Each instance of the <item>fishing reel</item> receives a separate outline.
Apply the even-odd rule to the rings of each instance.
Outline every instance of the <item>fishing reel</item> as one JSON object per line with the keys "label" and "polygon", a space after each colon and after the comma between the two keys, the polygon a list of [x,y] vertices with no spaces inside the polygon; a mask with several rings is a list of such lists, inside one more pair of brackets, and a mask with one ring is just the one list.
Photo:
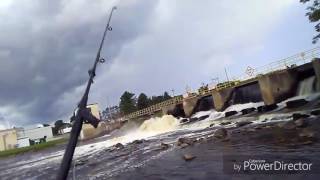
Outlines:
{"label": "fishing reel", "polygon": [[81,116],[84,120],[84,122],[90,124],[95,128],[97,128],[100,121],[100,119],[96,118],[92,113],[90,108],[86,108],[79,111],[78,107],[74,112],[71,118],[70,117],[70,122],[73,123],[77,120],[77,116]]}
{"label": "fishing reel", "polygon": [[105,63],[107,61],[103,58],[100,58],[99,61],[101,63]]}

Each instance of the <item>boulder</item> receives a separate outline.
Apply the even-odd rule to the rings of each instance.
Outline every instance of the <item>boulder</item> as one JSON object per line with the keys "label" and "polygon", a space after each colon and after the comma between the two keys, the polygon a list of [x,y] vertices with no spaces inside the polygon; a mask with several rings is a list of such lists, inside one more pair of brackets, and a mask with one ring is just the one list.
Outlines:
{"label": "boulder", "polygon": [[311,115],[319,116],[320,114],[320,109],[315,110],[311,111]]}
{"label": "boulder", "polygon": [[194,141],[193,140],[188,138],[182,137],[183,138],[179,138],[177,142],[177,145],[180,146],[183,144],[185,144],[192,145]]}
{"label": "boulder", "polygon": [[185,161],[190,161],[194,159],[195,158],[197,157],[193,155],[188,153],[189,154],[185,154],[184,153],[183,158]]}
{"label": "boulder", "polygon": [[294,121],[294,122],[297,128],[298,127],[303,127],[307,126],[307,122],[303,119],[298,119]]}
{"label": "boulder", "polygon": [[299,133],[299,137],[303,137],[312,138],[315,136],[315,132],[309,129],[305,128]]}
{"label": "boulder", "polygon": [[161,149],[164,150],[168,149],[170,146],[170,145],[162,142],[160,145]]}
{"label": "boulder", "polygon": [[226,129],[224,128],[219,128],[221,129],[217,129],[214,133],[214,137],[216,138],[223,139],[223,138],[227,137],[228,133]]}
{"label": "boulder", "polygon": [[243,115],[248,114],[255,111],[257,109],[253,107],[251,108],[249,108],[241,110],[241,111]]}
{"label": "boulder", "polygon": [[210,115],[205,115],[200,117],[199,116],[198,120],[203,120],[208,118],[209,116]]}
{"label": "boulder", "polygon": [[88,161],[88,159],[80,159],[82,160],[78,160],[75,162],[75,166],[81,166],[87,163]]}
{"label": "boulder", "polygon": [[257,109],[259,113],[268,112],[273,110],[277,108],[279,106],[276,104],[273,104],[269,105],[259,106]]}
{"label": "boulder", "polygon": [[124,145],[120,143],[118,143],[115,145],[113,146],[117,148],[117,149],[121,149],[124,148]]}
{"label": "boulder", "polygon": [[225,117],[229,117],[234,115],[238,113],[237,111],[227,111],[229,112],[225,112]]}
{"label": "boulder", "polygon": [[183,143],[179,145],[180,148],[184,148],[190,145],[186,143]]}
{"label": "boulder", "polygon": [[286,102],[286,107],[290,109],[291,108],[297,108],[302,106],[308,103],[308,101],[304,99],[296,99],[298,100],[294,100]]}
{"label": "boulder", "polygon": [[141,144],[145,141],[143,139],[141,140],[135,140],[131,143],[134,144]]}
{"label": "boulder", "polygon": [[240,121],[242,122],[237,122],[236,125],[237,127],[241,127],[252,123],[251,121]]}
{"label": "boulder", "polygon": [[182,120],[181,118],[180,123],[185,123],[189,122],[189,119],[185,118],[183,119]]}
{"label": "boulder", "polygon": [[190,117],[189,122],[194,122],[199,120],[199,118],[195,117],[191,118]]}
{"label": "boulder", "polygon": [[281,127],[288,130],[292,130],[296,128],[296,123],[295,125],[294,121],[290,121],[286,122],[283,124],[279,126]]}
{"label": "boulder", "polygon": [[231,122],[222,122],[219,124],[224,126],[225,125],[231,124]]}
{"label": "boulder", "polygon": [[306,114],[294,113],[293,115],[292,113],[293,120],[296,120],[302,118],[307,118],[311,115]]}

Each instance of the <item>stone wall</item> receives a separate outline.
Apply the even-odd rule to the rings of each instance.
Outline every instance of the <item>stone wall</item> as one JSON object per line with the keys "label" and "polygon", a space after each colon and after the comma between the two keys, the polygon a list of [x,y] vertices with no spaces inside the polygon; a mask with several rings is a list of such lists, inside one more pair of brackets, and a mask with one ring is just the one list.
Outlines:
{"label": "stone wall", "polygon": [[192,115],[193,111],[196,106],[197,102],[199,98],[200,97],[194,96],[196,97],[190,97],[183,99],[183,106],[184,112],[186,117],[190,117]]}
{"label": "stone wall", "polygon": [[320,59],[318,58],[317,58],[312,61],[313,69],[314,69],[317,81],[317,85],[316,88],[317,86],[316,90],[319,91],[320,91]]}
{"label": "stone wall", "polygon": [[282,71],[275,72],[260,76],[258,79],[261,91],[262,97],[266,105],[270,105],[273,104],[278,103],[288,98],[293,96],[295,93],[296,87],[298,82],[296,77],[297,75],[291,70],[280,70]]}
{"label": "stone wall", "polygon": [[232,94],[234,90],[234,88],[225,88],[227,89],[218,90],[214,90],[212,94],[214,103],[214,106],[217,111],[223,111],[227,106],[228,108],[228,102],[232,96]]}

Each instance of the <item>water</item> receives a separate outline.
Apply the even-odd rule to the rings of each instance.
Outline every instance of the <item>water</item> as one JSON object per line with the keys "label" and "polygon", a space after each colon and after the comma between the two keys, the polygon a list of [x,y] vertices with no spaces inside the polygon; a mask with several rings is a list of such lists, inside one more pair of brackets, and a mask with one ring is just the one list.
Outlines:
{"label": "water", "polygon": [[234,90],[231,102],[231,104],[242,104],[252,102],[258,102],[262,101],[262,97],[260,87],[258,83],[256,82],[257,83],[252,83],[245,86],[236,87]]}
{"label": "water", "polygon": [[316,78],[314,77],[316,76],[312,76],[303,80],[299,83],[298,88],[297,95],[300,96],[305,95],[309,95],[313,93],[314,93],[315,89],[314,87]]}
{"label": "water", "polygon": [[[284,158],[290,155],[300,156],[305,155],[311,155],[316,162],[320,162],[319,142],[309,145],[302,145],[294,147],[289,147],[286,145],[277,144],[277,138],[282,135],[271,136],[267,134],[271,132],[261,130],[247,134],[238,133],[242,128],[237,128],[237,122],[246,121],[251,121],[250,126],[267,125],[270,123],[279,123],[292,120],[292,112],[282,108],[280,108],[270,113],[260,114],[256,112],[252,114],[243,116],[239,114],[232,117],[225,118],[224,113],[231,110],[241,111],[243,109],[261,106],[263,102],[240,104],[231,106],[224,112],[218,112],[213,110],[197,112],[193,117],[200,117],[205,115],[209,115],[209,117],[201,121],[190,123],[180,124],[180,120],[168,115],[160,118],[152,118],[142,123],[130,122],[120,129],[109,136],[100,137],[98,140],[79,143],[74,156],[74,163],[69,175],[70,180],[73,176],[77,179],[228,179],[235,177],[238,179],[264,179],[268,178],[273,179],[277,178],[286,179],[299,179],[303,177],[305,179],[316,179],[316,175],[311,176],[301,175],[290,176],[264,175],[255,175],[251,176],[226,174],[223,170],[223,157],[227,154],[235,155],[244,154],[263,154],[267,153],[282,155]],[[0,168],[0,179],[54,179],[59,167],[65,146],[59,146],[39,152],[31,152],[14,157],[1,159]],[[176,145],[177,139],[181,137],[185,137],[198,139],[211,137],[216,129],[222,127],[229,128],[232,133],[230,141],[224,142],[218,142],[212,141],[195,143],[195,145],[182,149]],[[196,159],[190,162],[186,162],[181,158],[184,153],[191,153],[197,156]],[[307,109],[302,108],[298,111],[305,113],[313,109],[319,108],[319,106],[315,106]],[[124,149],[115,149],[114,145],[118,143],[124,144]],[[166,143],[171,146],[167,149],[161,149],[161,143]],[[319,121],[314,121],[315,124],[309,127],[316,128],[320,128]],[[310,96],[313,101],[319,101],[319,96]],[[143,139],[143,142],[133,143],[131,142]],[[229,124],[221,125],[222,122],[230,122]]]}

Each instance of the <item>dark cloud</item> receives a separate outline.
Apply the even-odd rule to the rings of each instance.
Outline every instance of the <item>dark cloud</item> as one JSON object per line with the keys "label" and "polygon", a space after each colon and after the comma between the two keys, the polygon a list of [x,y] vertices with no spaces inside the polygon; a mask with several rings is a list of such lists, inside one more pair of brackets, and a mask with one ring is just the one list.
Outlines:
{"label": "dark cloud", "polygon": [[[107,13],[111,6],[109,5],[92,15],[92,21],[80,22],[83,16],[88,16],[89,11],[77,12],[74,17],[64,17],[62,1],[38,1],[24,1],[20,3],[13,3],[7,10],[13,14],[7,15],[6,19],[7,23],[2,24],[2,26],[8,25],[2,31],[2,37],[5,41],[0,42],[1,51],[9,52],[5,57],[1,57],[1,63],[0,80],[1,86],[0,107],[14,107],[14,110],[22,114],[24,119],[14,119],[18,123],[51,121],[57,118],[66,116],[66,114],[60,114],[59,107],[55,107],[54,103],[62,97],[63,93],[72,91],[77,87],[82,85],[88,80],[87,70],[92,65],[103,30],[106,23]],[[149,22],[148,14],[152,13],[156,0],[151,3],[147,2],[140,2],[134,3],[129,6],[125,3],[119,5],[121,13],[117,13],[114,17],[112,23],[117,32],[107,38],[107,44],[108,50],[103,53],[108,57],[116,57],[121,50],[123,44],[135,38],[144,31],[145,27]],[[142,24],[139,26],[133,26],[138,23]],[[101,1],[99,4],[104,5]],[[73,103],[77,102],[76,98]]]}
{"label": "dark cloud", "polygon": [[[97,77],[92,89],[90,102],[99,102],[101,107],[117,103],[119,97],[125,89],[137,93],[144,91],[149,95],[161,93],[166,90],[176,89],[176,93],[182,93],[186,85],[197,86],[205,79],[209,80],[213,76],[221,72],[224,66],[234,63],[230,49],[239,49],[251,51],[252,47],[260,47],[267,31],[277,23],[277,18],[281,16],[281,10],[288,7],[292,1],[286,0],[280,2],[273,0],[267,3],[259,3],[247,0],[230,6],[230,2],[199,1],[139,0],[106,1],[64,0],[33,0],[13,1],[5,6],[7,0],[0,2],[0,89],[0,121],[9,120],[13,124],[20,125],[39,122],[51,122],[60,118],[68,118],[83,92],[85,84],[88,78],[87,71],[93,62],[107,18],[108,12],[114,4],[119,6],[112,19],[113,30],[108,36],[102,55],[109,61],[98,68]],[[248,10],[256,9],[254,17]],[[269,15],[272,8],[273,17]],[[262,18],[264,23],[258,24]]]}

